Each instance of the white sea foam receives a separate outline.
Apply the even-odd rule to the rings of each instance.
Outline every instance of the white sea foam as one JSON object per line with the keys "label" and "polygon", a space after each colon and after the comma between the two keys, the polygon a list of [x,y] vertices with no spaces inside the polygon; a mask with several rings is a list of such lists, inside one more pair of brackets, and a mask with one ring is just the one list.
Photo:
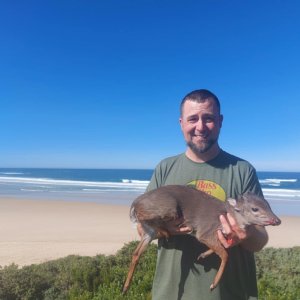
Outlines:
{"label": "white sea foam", "polygon": [[[62,180],[47,178],[32,178],[26,177],[0,176],[0,185],[7,185],[8,189],[14,189],[25,192],[49,192],[53,193],[60,192],[67,193],[71,192],[88,193],[88,194],[95,193],[107,193],[121,192],[125,193],[128,192],[141,193],[145,192],[146,188],[150,181],[142,180],[123,179],[119,182],[112,182],[108,181],[104,182],[98,181]],[[264,186],[269,186],[269,188],[263,188],[264,195],[267,200],[282,201],[286,201],[300,203],[300,189],[290,189],[278,188],[282,182],[289,182],[293,183],[297,181],[297,179],[266,179],[262,181],[269,183],[266,185],[264,182]]]}
{"label": "white sea foam", "polygon": [[265,189],[264,187],[263,192],[265,198],[275,200],[280,200],[299,201],[300,203],[300,190],[288,189]]}
{"label": "white sea foam", "polygon": [[135,192],[143,193],[143,190],[139,189],[132,189],[134,188],[128,189],[129,188],[125,189],[120,188],[116,189],[109,189],[103,188],[105,189],[83,189],[81,190],[88,193],[103,192],[132,192],[137,191]]}
{"label": "white sea foam", "polygon": [[148,185],[149,183],[149,181],[135,180],[126,179],[122,179],[122,182],[125,183],[131,183],[141,185]]}
{"label": "white sea foam", "polygon": [[0,174],[7,175],[21,175],[25,173],[20,172],[0,172]]}
{"label": "white sea foam", "polygon": [[78,186],[91,187],[118,188],[139,189],[143,190],[148,186],[149,181],[130,180],[121,182],[111,182],[85,181],[65,180],[61,180],[45,178],[38,178],[18,177],[14,177],[0,176],[0,182],[5,183],[33,184],[41,185],[40,184],[46,185],[65,186]]}
{"label": "white sea foam", "polygon": [[280,186],[280,184],[285,182],[288,183],[293,183],[297,182],[297,179],[277,179],[273,178],[275,179],[269,178],[271,179],[263,179],[259,180],[260,184],[275,186]]}
{"label": "white sea foam", "polygon": [[24,188],[19,189],[22,191],[29,192],[43,192],[43,190],[41,189],[36,189]]}

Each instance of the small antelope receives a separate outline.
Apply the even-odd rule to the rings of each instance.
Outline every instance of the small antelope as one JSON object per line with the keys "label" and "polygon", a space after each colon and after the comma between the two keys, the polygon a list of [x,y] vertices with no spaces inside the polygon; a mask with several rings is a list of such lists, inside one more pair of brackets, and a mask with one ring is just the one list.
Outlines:
{"label": "small antelope", "polygon": [[198,241],[204,243],[209,249],[204,252],[199,254],[198,259],[206,257],[215,252],[221,259],[221,263],[216,275],[209,289],[213,290],[219,282],[224,271],[228,258],[227,250],[223,247],[218,238],[216,231],[222,227],[218,217],[223,214],[230,213],[241,229],[251,225],[278,225],[282,222],[272,211],[267,201],[251,193],[244,194],[237,199],[228,198],[227,201],[223,202],[212,196],[188,186],[176,185],[168,185],[148,192],[140,196],[133,201],[130,211],[130,217],[132,221],[140,223],[143,230],[143,234],[139,243],[134,252],[125,283],[123,287],[123,294],[127,291],[131,282],[135,268],[141,255],[146,249],[152,240],[162,237],[168,238],[170,234],[167,229],[169,222],[182,218],[184,219],[184,225],[192,228],[193,230],[190,234],[194,236]]}

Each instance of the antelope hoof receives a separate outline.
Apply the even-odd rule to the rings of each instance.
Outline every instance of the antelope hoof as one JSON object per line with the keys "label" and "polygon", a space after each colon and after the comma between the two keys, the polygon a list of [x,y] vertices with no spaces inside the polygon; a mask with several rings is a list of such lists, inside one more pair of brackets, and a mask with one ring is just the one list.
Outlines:
{"label": "antelope hoof", "polygon": [[199,256],[197,258],[198,261],[201,259],[207,258],[206,257],[205,253],[203,253],[199,254]]}

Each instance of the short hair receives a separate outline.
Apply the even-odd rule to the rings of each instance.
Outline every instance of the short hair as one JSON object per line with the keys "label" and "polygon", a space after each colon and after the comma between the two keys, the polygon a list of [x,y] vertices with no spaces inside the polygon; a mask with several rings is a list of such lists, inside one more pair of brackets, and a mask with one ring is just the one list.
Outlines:
{"label": "short hair", "polygon": [[191,101],[201,103],[205,102],[208,99],[213,99],[220,113],[221,109],[220,102],[217,96],[208,90],[204,89],[198,89],[200,90],[195,90],[187,94],[182,100],[180,106],[180,113],[182,116],[183,107],[185,102],[187,101]]}

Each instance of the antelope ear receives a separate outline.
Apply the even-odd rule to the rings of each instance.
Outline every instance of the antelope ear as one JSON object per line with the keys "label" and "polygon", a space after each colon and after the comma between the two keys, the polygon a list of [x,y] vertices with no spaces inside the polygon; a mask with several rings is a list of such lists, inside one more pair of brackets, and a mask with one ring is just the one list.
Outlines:
{"label": "antelope ear", "polygon": [[237,203],[236,199],[230,198],[227,199],[227,200],[231,206],[236,207]]}

